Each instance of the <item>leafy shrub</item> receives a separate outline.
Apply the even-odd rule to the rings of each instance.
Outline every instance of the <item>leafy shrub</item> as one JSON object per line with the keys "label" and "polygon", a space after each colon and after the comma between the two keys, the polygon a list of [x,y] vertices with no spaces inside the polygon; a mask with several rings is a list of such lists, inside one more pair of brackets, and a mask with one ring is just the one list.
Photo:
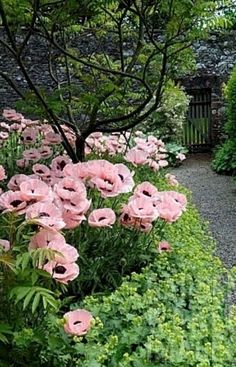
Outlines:
{"label": "leafy shrub", "polygon": [[183,129],[183,125],[185,121],[188,108],[189,104],[189,98],[180,86],[176,85],[172,82],[169,82],[163,94],[160,108],[152,114],[148,119],[143,125],[142,129],[147,132],[151,132],[157,135],[166,142],[172,141],[176,141],[180,142],[182,137]]}
{"label": "leafy shrub", "polygon": [[214,170],[218,173],[223,173],[232,174],[236,172],[236,140],[228,140],[217,150],[216,150],[213,162],[212,161],[212,166]]}
{"label": "leafy shrub", "polygon": [[236,106],[236,69],[235,67],[229,80],[226,88],[227,110],[227,121],[224,127],[225,132],[228,136],[228,139],[216,150],[212,165],[213,169],[218,173],[226,173],[235,175],[236,169],[236,116],[235,112]]}

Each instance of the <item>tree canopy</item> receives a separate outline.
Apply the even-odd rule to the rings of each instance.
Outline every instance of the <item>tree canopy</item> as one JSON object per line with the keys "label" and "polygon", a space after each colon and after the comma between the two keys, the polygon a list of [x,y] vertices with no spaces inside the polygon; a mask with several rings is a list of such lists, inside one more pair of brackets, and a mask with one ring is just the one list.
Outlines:
{"label": "tree canopy", "polygon": [[[0,41],[15,60],[27,83],[29,92],[22,91],[14,80],[0,70],[0,76],[5,79],[24,101],[28,110],[46,118],[57,132],[62,135],[64,147],[74,162],[83,159],[84,141],[90,133],[98,131],[110,133],[130,129],[142,122],[160,106],[162,95],[167,82],[180,76],[192,66],[192,52],[190,46],[197,39],[206,37],[209,30],[216,26],[225,26],[226,19],[222,10],[231,1],[184,0],[16,0],[0,0],[0,14],[4,33]],[[30,69],[25,62],[26,50],[30,41],[36,37],[43,39],[48,50],[48,67],[54,87],[52,91],[42,90],[31,77]],[[76,136],[76,146],[71,146],[64,133],[61,125],[67,125]],[[88,40],[86,48],[81,46],[84,39]],[[18,33],[21,37],[17,38]]]}

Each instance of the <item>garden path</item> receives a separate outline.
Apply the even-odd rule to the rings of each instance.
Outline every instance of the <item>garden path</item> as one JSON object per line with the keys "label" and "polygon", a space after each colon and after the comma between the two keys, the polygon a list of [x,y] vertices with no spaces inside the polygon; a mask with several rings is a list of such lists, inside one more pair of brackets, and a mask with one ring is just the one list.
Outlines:
{"label": "garden path", "polygon": [[210,168],[211,158],[210,154],[193,154],[183,164],[180,168],[174,169],[172,173],[175,174],[179,182],[191,190],[193,194],[193,200],[200,212],[203,218],[209,221],[210,228],[213,235],[217,242],[217,247],[216,254],[220,257],[227,267],[230,267],[236,264],[236,188],[232,181],[232,177],[219,175],[215,174]]}

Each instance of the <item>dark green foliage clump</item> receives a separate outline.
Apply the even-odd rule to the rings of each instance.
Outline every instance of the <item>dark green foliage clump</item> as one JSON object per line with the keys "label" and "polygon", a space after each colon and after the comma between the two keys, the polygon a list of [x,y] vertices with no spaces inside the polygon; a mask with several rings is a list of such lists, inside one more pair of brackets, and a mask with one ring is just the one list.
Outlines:
{"label": "dark green foliage clump", "polygon": [[227,108],[227,121],[225,125],[224,130],[228,137],[224,143],[216,150],[214,159],[212,165],[213,169],[218,173],[224,173],[231,174],[235,176],[236,172],[236,66],[232,73],[227,86],[226,93],[227,103],[228,101]]}

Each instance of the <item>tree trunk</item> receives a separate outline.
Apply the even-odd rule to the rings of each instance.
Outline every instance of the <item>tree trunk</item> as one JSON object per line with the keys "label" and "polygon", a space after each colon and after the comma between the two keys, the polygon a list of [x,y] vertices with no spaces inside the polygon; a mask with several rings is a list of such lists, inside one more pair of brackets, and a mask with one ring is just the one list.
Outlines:
{"label": "tree trunk", "polygon": [[85,161],[85,138],[82,136],[77,136],[76,141],[76,154],[77,160],[78,162],[82,162]]}

